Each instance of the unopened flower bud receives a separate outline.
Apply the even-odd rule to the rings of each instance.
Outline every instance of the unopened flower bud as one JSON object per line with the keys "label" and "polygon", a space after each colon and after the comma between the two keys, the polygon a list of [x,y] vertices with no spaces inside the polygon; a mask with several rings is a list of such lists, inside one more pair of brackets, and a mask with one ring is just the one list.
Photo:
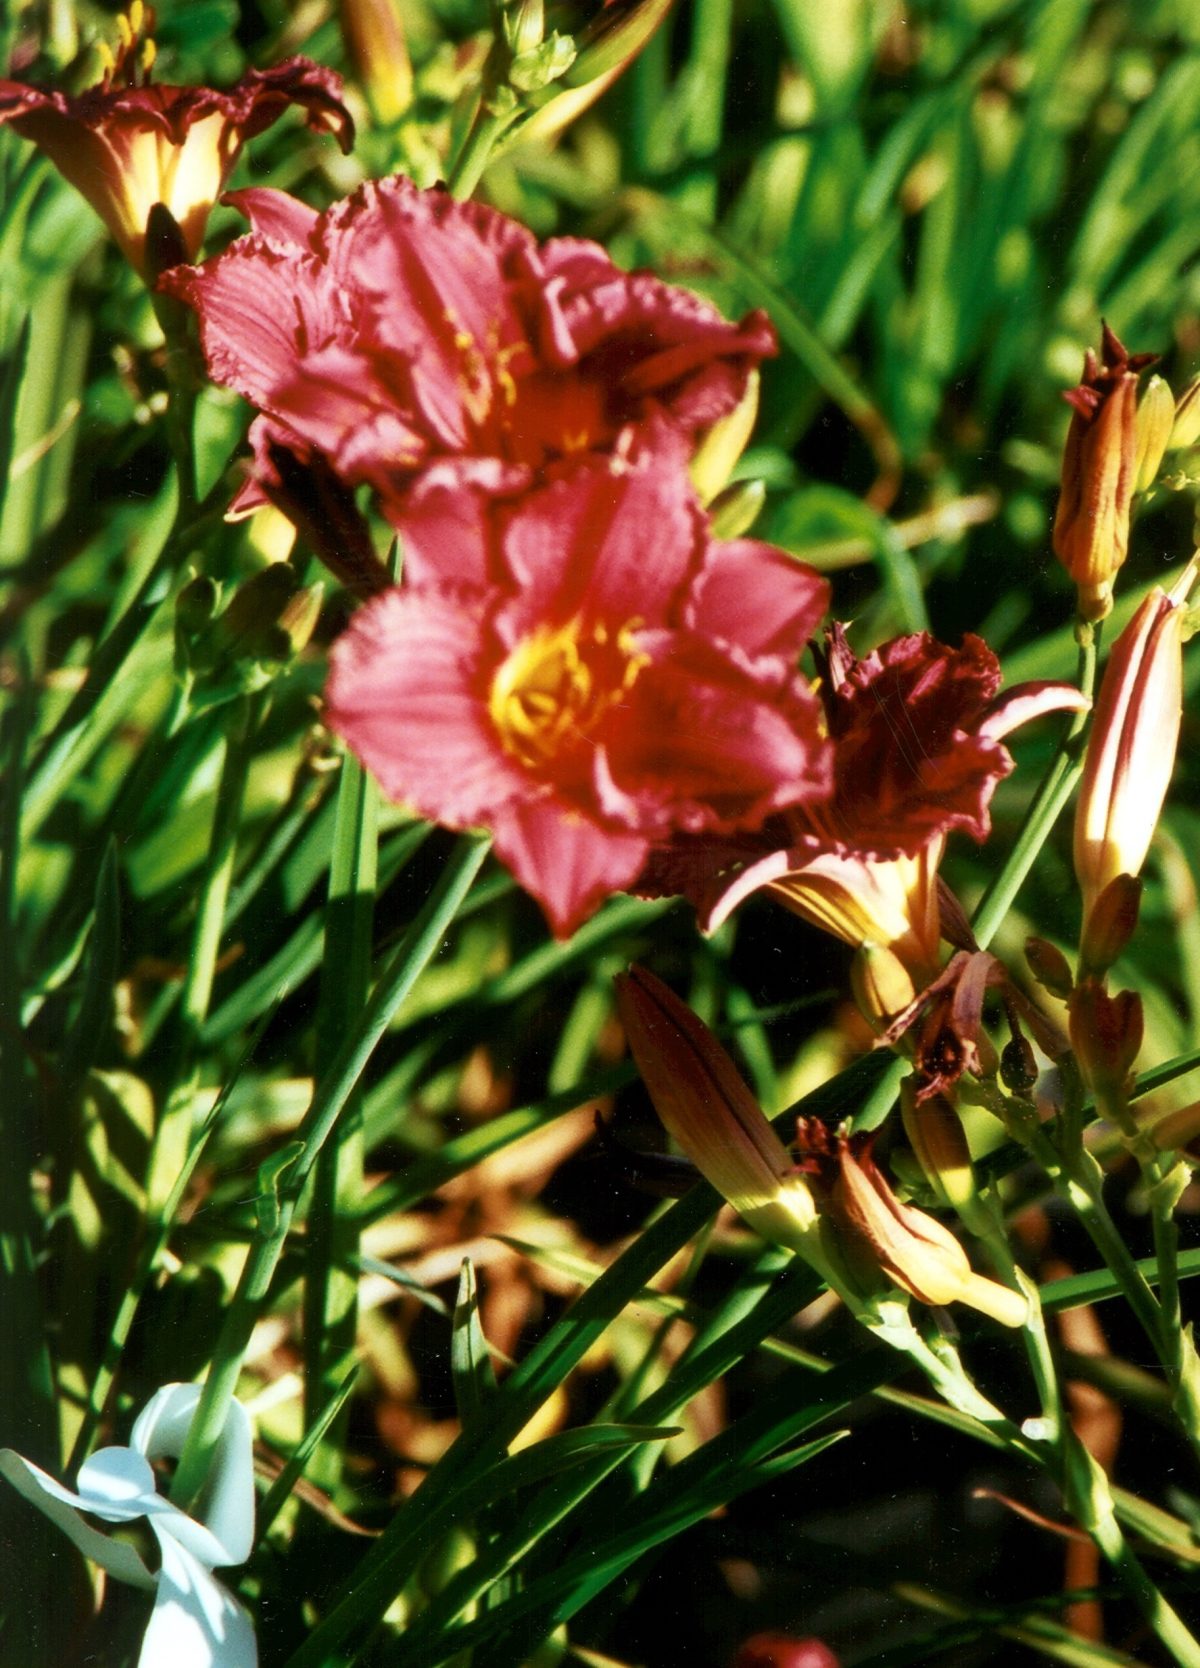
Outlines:
{"label": "unopened flower bud", "polygon": [[787,1634],[771,1632],[754,1635],[740,1647],[732,1668],[839,1668],[838,1660],[830,1649],[820,1640],[813,1638],[796,1638]]}
{"label": "unopened flower bud", "polygon": [[916,988],[911,973],[895,952],[885,946],[867,943],[857,952],[851,964],[851,985],[858,1007],[873,1029],[879,1032],[886,1030],[891,1021],[911,1006],[916,996]]}
{"label": "unopened flower bud", "polygon": [[1200,1102],[1196,1102],[1160,1117],[1150,1128],[1148,1133],[1155,1146],[1164,1152],[1186,1148],[1200,1136]]}
{"label": "unopened flower bud", "polygon": [[1172,451],[1193,447],[1200,438],[1200,377],[1195,377],[1187,386],[1176,402],[1174,421],[1167,447]]}
{"label": "unopened flower bud", "polygon": [[298,654],[310,641],[319,619],[324,593],[324,583],[319,582],[299,589],[280,612],[278,624],[286,636],[292,654]]}
{"label": "unopened flower bud", "polygon": [[374,115],[379,122],[389,126],[406,114],[412,102],[413,74],[400,14],[399,0],[341,0],[339,13],[347,57],[356,78],[366,94]]}
{"label": "unopened flower bud", "polygon": [[719,493],[709,506],[711,533],[716,540],[729,541],[740,538],[749,531],[760,514],[766,498],[766,486],[761,480],[746,480],[732,484]]}
{"label": "unopened flower bud", "polygon": [[566,78],[566,84],[572,88],[581,88],[604,77],[613,77],[632,61],[647,43],[669,12],[673,0],[613,0],[596,8],[594,18],[577,36],[578,54]]}
{"label": "unopened flower bud", "polygon": [[693,455],[689,468],[692,482],[702,503],[708,505],[726,485],[752,434],[758,411],[760,388],[760,375],[754,370],[748,377],[744,395],[736,407],[707,430]]}
{"label": "unopened flower bud", "polygon": [[1035,936],[1026,938],[1024,949],[1026,960],[1032,974],[1039,984],[1053,995],[1064,1000],[1070,995],[1074,982],[1069,964],[1064,954],[1057,947],[1045,940]]}
{"label": "unopened flower bud", "polygon": [[1148,382],[1138,402],[1136,417],[1136,460],[1134,492],[1145,492],[1156,478],[1170,439],[1175,417],[1175,403],[1168,384],[1161,376],[1155,375]]}
{"label": "unopened flower bud", "polygon": [[573,61],[577,50],[570,37],[554,33],[531,49],[514,56],[508,70],[508,82],[517,92],[526,94],[539,92],[560,80]]}
{"label": "unopened flower bud", "polygon": [[1145,860],[1172,774],[1182,714],[1182,649],[1187,597],[1196,578],[1198,564],[1193,559],[1169,595],[1157,589],[1147,597],[1114,646],[1097,697],[1075,820],[1074,865],[1084,897],[1085,922],[1103,891],[1120,875],[1137,876]]}
{"label": "unopened flower bud", "polygon": [[637,966],[616,979],[618,1011],[640,1073],[663,1124],[709,1182],[762,1237],[794,1250],[811,1251],[816,1248],[817,1212],[812,1193],[725,1050],[699,1018],[652,974]]}
{"label": "unopened flower bud", "polygon": [[506,42],[513,57],[518,58],[537,49],[545,38],[545,11],[544,0],[514,0],[502,10],[502,26]]}
{"label": "unopened flower bud", "polygon": [[845,1241],[847,1253],[877,1267],[892,1283],[921,1302],[937,1306],[961,1301],[1009,1326],[1023,1326],[1028,1314],[1027,1302],[1021,1294],[974,1273],[962,1246],[944,1225],[926,1213],[901,1203],[873,1161],[869,1141],[852,1137],[838,1142],[836,1178],[821,1200],[822,1212]]}
{"label": "unopened flower bud", "polygon": [[1087,1085],[1094,1093],[1123,1092],[1142,1044],[1144,1029],[1142,1002],[1135,992],[1123,991],[1112,997],[1096,980],[1087,980],[1078,984],[1069,1002],[1069,1022],[1072,1047]]}
{"label": "unopened flower bud", "polygon": [[1137,925],[1142,888],[1142,882],[1130,874],[1122,874],[1115,877],[1101,893],[1089,911],[1085,922],[1080,951],[1080,971],[1083,976],[1099,976],[1107,972],[1120,957],[1133,935]]}
{"label": "unopened flower bud", "polygon": [[968,1145],[960,1117],[948,1098],[936,1094],[918,1101],[914,1080],[908,1078],[902,1083],[900,1098],[902,1120],[908,1141],[926,1179],[942,1202],[959,1209],[969,1206],[976,1196],[976,1187]]}
{"label": "unopened flower bud", "polygon": [[1113,579],[1126,558],[1131,506],[1138,472],[1137,395],[1139,373],[1152,356],[1130,356],[1113,332],[1104,325],[1101,360],[1088,349],[1082,382],[1065,396],[1074,409],[1063,454],[1060,492],[1053,532],[1053,548],[1078,587],[1080,616],[1091,621],[1102,619],[1111,611]]}
{"label": "unopened flower bud", "polygon": [[999,1066],[999,1074],[1005,1086],[1014,1094],[1026,1096],[1036,1083],[1039,1074],[1034,1050],[1028,1039],[1023,1036],[1014,1035],[1002,1050]]}

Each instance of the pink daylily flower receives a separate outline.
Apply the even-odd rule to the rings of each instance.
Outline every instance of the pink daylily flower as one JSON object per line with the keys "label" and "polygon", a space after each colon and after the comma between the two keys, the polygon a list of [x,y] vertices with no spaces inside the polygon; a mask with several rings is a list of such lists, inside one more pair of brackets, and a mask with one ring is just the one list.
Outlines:
{"label": "pink daylily flower", "polygon": [[829,753],[818,702],[794,664],[828,602],[825,581],[781,552],[755,541],[714,542],[687,480],[681,445],[664,461],[661,441],[634,460],[589,458],[510,504],[493,504],[489,515],[428,529],[416,572],[362,609],[332,651],[326,718],[393,797],[451,828],[489,827],[500,856],[542,905],[556,933],[566,936],[614,892],[633,884],[655,844],[678,832],[723,837],[758,827],[771,812],[829,791]]}
{"label": "pink daylily flower", "polygon": [[367,184],[320,216],[276,190],[248,190],[230,198],[248,215],[253,229],[212,262],[167,273],[160,286],[197,309],[210,376],[242,394],[261,413],[252,430],[254,478],[234,508],[245,510],[268,496],[289,510],[277,463],[281,448],[305,464],[321,463],[346,485],[372,487],[387,518],[407,535],[427,491],[517,493],[565,458],[618,448],[632,424],[642,444],[657,434],[694,438],[736,407],[758,362],[776,349],[774,331],[761,312],[732,325],[698,296],[645,273],[625,274],[597,244],[563,237],[541,245],[525,227],[480,203],[463,203],[399,177]]}
{"label": "pink daylily flower", "polygon": [[145,261],[148,214],[157,203],[166,206],[180,229],[186,258],[193,258],[200,247],[209,215],[246,141],[274,123],[291,104],[304,108],[310,127],[335,133],[345,151],[353,144],[353,121],[343,102],[340,76],[300,56],[262,70],[252,70],[228,91],[151,82],[153,12],[134,0],[130,19],[121,19],[122,44],[99,83],[75,96],[0,79],[0,120],[39,147],[98,213],[133,266],[152,283]]}

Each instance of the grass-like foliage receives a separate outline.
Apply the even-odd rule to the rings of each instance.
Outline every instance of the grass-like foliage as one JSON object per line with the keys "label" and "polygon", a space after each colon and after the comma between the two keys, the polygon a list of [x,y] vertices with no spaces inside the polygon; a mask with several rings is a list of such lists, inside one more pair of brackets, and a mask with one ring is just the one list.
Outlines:
{"label": "grass-like foliage", "polygon": [[899,1668],[905,1664],[1200,1664],[1200,1372],[1189,1317],[1200,1143],[1200,793],[1191,563],[1200,461],[1200,15],[1187,0],[171,0],[118,17],[88,0],[0,10],[0,1340],[0,1663],[6,1668],[366,1668]]}

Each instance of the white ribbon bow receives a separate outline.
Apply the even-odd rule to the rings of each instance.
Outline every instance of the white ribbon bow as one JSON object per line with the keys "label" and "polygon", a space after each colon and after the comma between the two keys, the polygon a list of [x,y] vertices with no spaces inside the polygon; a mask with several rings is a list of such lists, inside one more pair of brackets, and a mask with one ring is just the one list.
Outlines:
{"label": "white ribbon bow", "polygon": [[[231,1400],[204,1494],[201,1520],[193,1519],[158,1493],[151,1459],[180,1455],[201,1394],[198,1384],[173,1384],[160,1388],[139,1415],[131,1432],[131,1445],[99,1449],[80,1468],[74,1493],[11,1449],[0,1450],[0,1473],[57,1525],[85,1555],[117,1579],[155,1592],[155,1601],[139,1659],[139,1668],[257,1668],[257,1646],[250,1618],[211,1573],[214,1567],[241,1564],[249,1556],[255,1535],[251,1421],[239,1402]],[[160,1545],[161,1568],[153,1574],[132,1545],[115,1540],[83,1520],[81,1511],[110,1523],[124,1523],[145,1516]]]}

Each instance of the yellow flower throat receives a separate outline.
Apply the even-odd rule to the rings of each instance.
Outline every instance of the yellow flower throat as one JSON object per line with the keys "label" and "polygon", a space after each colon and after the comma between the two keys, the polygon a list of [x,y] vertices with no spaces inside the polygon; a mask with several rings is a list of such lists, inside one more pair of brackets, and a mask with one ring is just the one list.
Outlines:
{"label": "yellow flower throat", "polygon": [[495,673],[489,697],[489,712],[504,748],[528,768],[538,770],[587,739],[603,716],[627,695],[648,658],[634,650],[631,639],[639,621],[630,621],[613,634],[604,624],[587,624],[577,619],[563,626],[544,625],[517,643]]}

